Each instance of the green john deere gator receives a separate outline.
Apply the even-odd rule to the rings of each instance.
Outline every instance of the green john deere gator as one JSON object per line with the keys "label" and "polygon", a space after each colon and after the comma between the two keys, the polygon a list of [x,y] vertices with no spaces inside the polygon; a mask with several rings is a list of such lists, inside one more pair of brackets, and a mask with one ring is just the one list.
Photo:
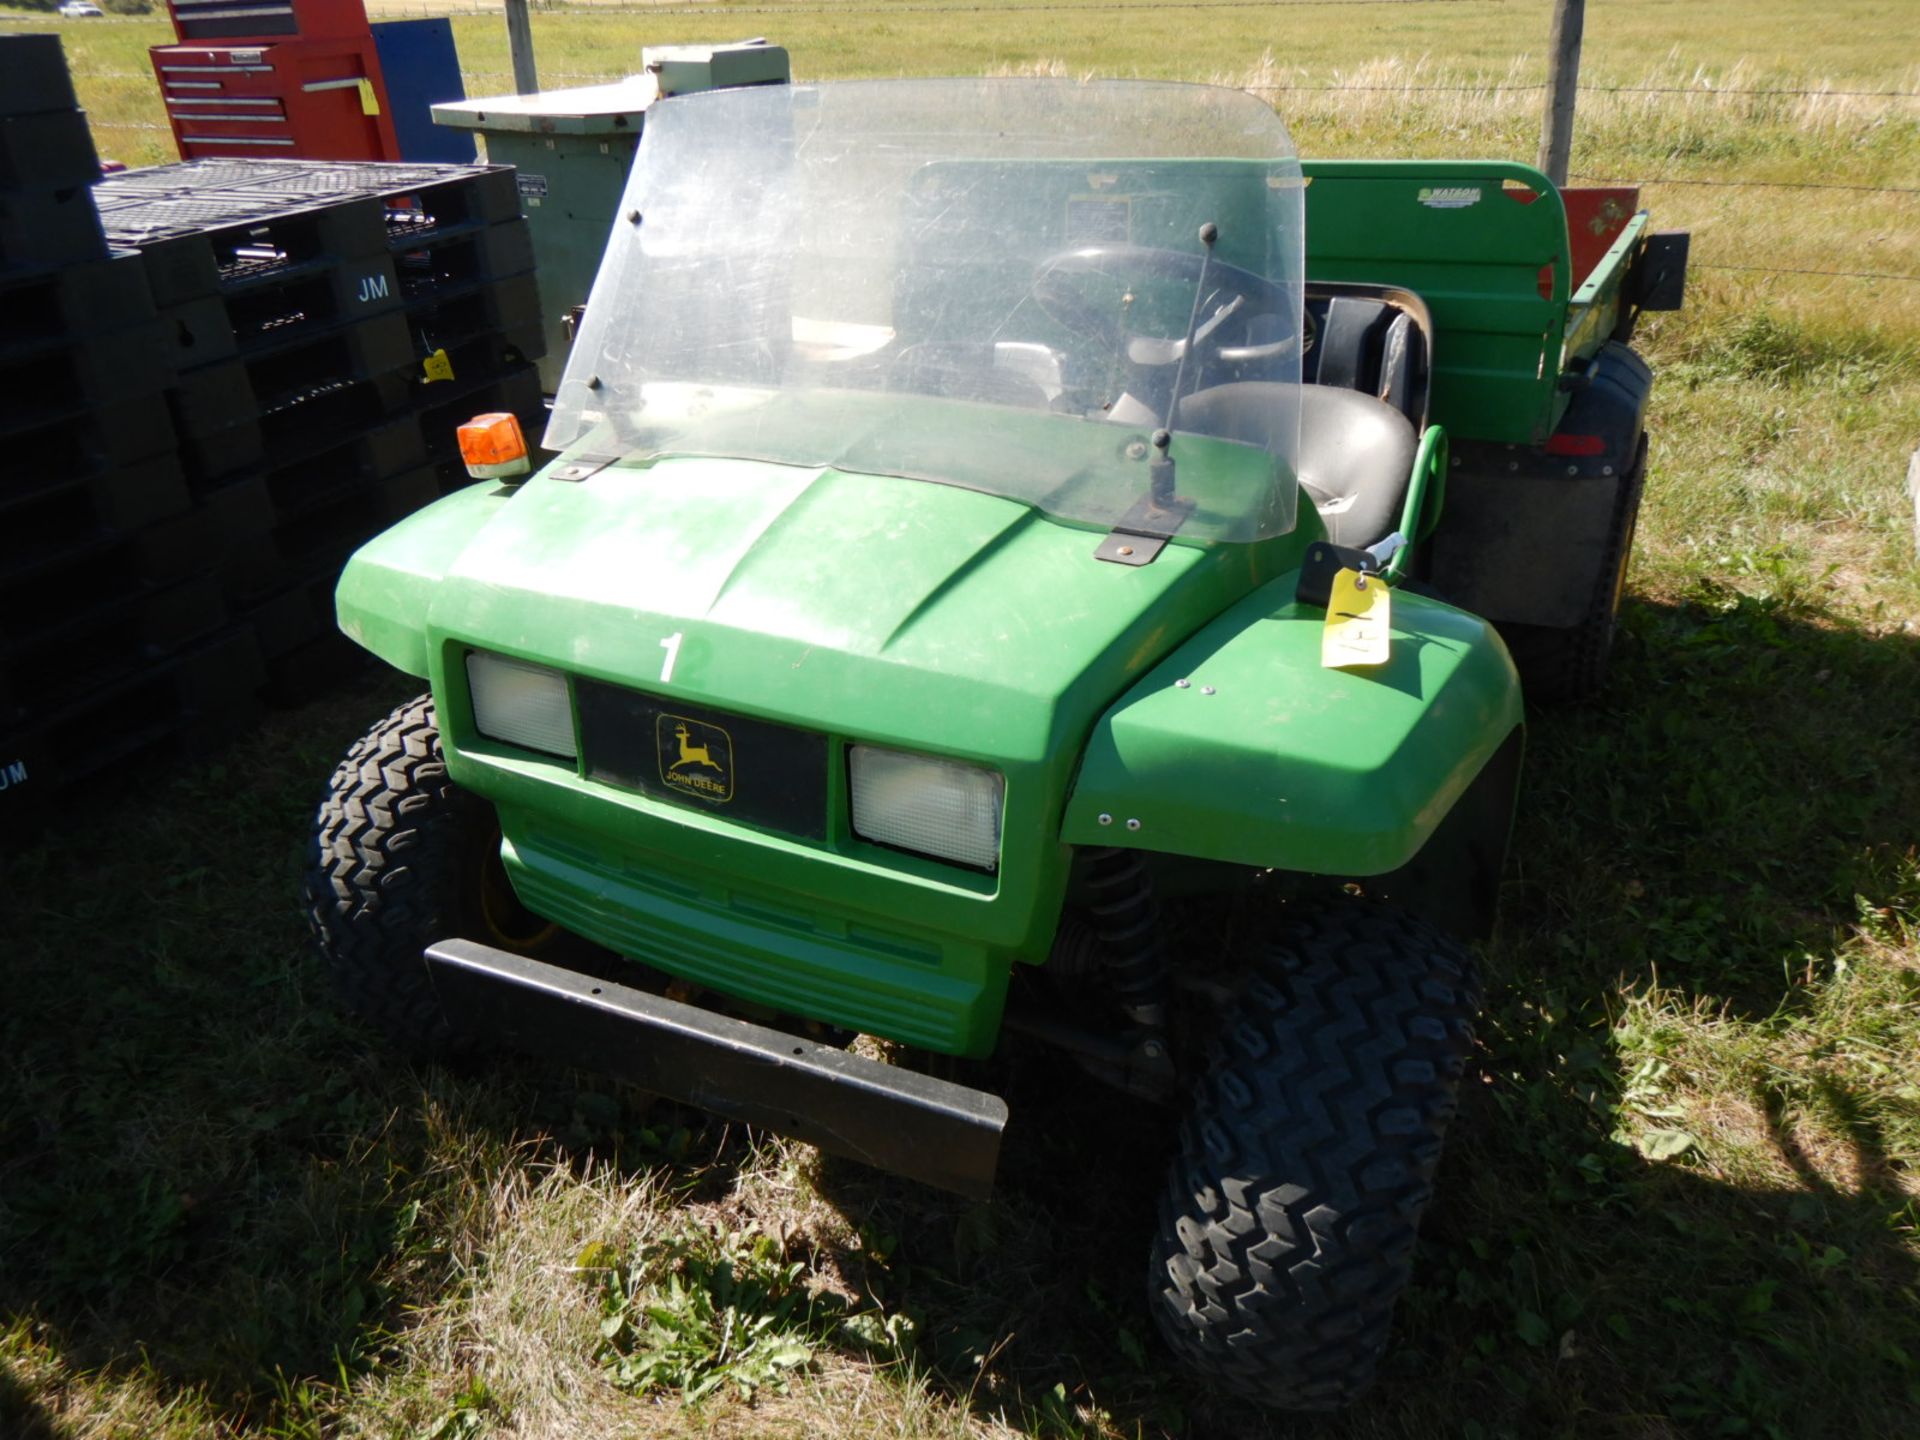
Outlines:
{"label": "green john deere gator", "polygon": [[[1149,1251],[1149,1304],[1182,1361],[1255,1400],[1298,1409],[1340,1405],[1367,1383],[1386,1337],[1471,1041],[1478,989],[1465,941],[1490,927],[1520,766],[1523,692],[1498,620],[1548,688],[1574,694],[1599,683],[1643,474],[1647,371],[1625,343],[1638,310],[1678,304],[1685,237],[1653,237],[1619,191],[1565,198],[1539,172],[1508,163],[1300,163],[1279,118],[1246,94],[1190,85],[1009,80],[878,82],[723,91],[677,99],[653,111],[550,420],[544,469],[449,495],[359,551],[337,591],[345,633],[430,688],[370,731],[338,768],[319,816],[309,895],[318,939],[349,1002],[418,1053],[503,1041],[627,1076],[644,1087],[968,1194],[989,1190],[1007,1107],[986,1090],[849,1053],[859,1032],[948,1057],[987,1058],[1009,1032],[1065,1049],[1127,1106],[1179,1106],[1185,1117]],[[1167,916],[1200,907],[1243,917],[1203,946],[1175,936]]]}

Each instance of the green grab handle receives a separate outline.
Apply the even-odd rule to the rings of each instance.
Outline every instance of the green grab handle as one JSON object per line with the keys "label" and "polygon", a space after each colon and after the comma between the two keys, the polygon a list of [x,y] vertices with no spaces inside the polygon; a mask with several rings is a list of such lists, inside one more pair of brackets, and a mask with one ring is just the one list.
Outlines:
{"label": "green grab handle", "polygon": [[1437,526],[1445,496],[1448,443],[1444,427],[1430,424],[1423,433],[1414,461],[1409,485],[1398,529],[1408,539],[1388,564],[1385,574],[1389,584],[1398,583],[1402,578],[1415,544],[1428,538]]}

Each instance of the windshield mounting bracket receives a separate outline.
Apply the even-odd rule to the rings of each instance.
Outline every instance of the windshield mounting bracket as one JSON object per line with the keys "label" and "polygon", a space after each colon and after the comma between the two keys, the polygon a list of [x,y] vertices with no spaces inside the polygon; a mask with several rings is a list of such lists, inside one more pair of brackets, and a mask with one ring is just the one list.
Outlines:
{"label": "windshield mounting bracket", "polygon": [[551,478],[562,481],[580,482],[585,480],[614,464],[614,460],[589,457],[559,465],[551,472]]}
{"label": "windshield mounting bracket", "polygon": [[1095,559],[1130,566],[1144,566],[1156,559],[1170,539],[1191,514],[1195,503],[1189,499],[1174,497],[1162,504],[1147,496],[1140,500],[1120,519],[1094,552]]}

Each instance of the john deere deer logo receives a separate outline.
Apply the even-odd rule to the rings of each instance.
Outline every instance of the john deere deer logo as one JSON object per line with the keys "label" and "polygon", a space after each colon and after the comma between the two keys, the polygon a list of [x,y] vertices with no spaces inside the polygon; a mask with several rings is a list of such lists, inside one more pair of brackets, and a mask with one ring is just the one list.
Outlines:
{"label": "john deere deer logo", "polygon": [[723,768],[713,760],[708,745],[693,745],[690,730],[683,720],[675,728],[674,732],[679,748],[679,757],[669,768],[675,770],[687,765],[699,765],[718,771]]}
{"label": "john deere deer logo", "polygon": [[723,803],[733,798],[733,763],[731,738],[723,728],[706,722],[670,714],[660,714],[657,720],[656,734],[661,782],[670,788],[710,801]]}

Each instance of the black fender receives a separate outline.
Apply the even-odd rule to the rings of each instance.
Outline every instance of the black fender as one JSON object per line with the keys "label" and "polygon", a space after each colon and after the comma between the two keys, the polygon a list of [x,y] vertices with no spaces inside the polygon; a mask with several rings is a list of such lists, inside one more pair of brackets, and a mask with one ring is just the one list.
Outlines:
{"label": "black fender", "polygon": [[1498,623],[1568,629],[1583,620],[1606,562],[1609,536],[1624,496],[1637,490],[1652,371],[1630,346],[1610,340],[1581,374],[1565,415],[1545,446],[1533,447],[1464,440],[1453,442],[1444,514],[1438,531],[1428,543],[1427,579],[1453,604]]}

